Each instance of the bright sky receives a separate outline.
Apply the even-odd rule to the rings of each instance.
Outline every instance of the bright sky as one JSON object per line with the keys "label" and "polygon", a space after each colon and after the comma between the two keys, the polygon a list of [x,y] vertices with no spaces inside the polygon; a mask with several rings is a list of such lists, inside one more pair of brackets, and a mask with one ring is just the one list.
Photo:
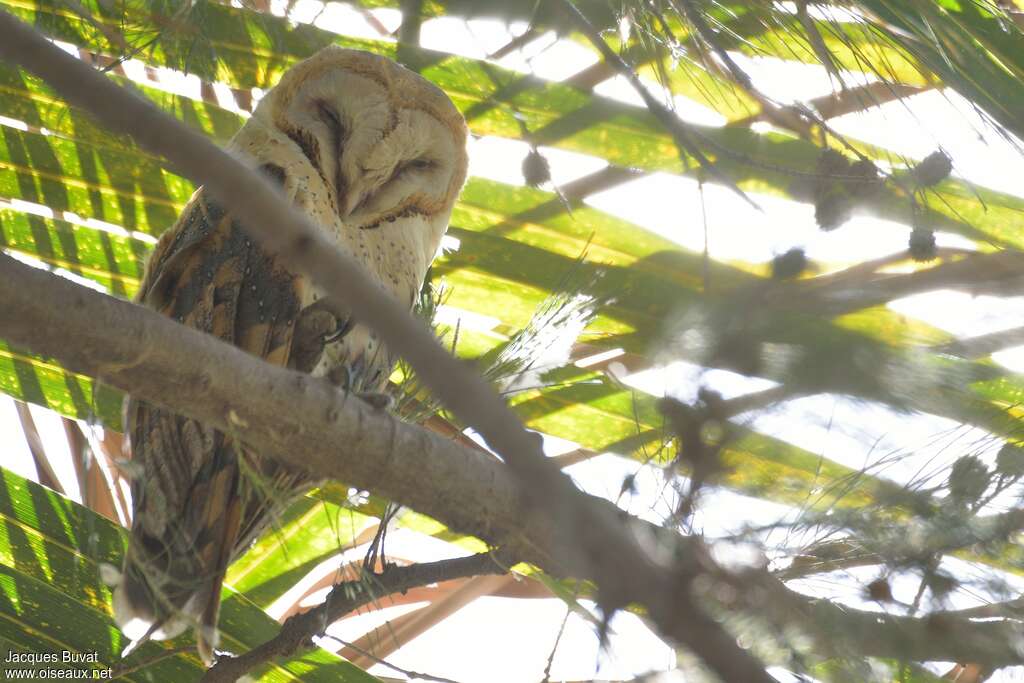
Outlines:
{"label": "bright sky", "polygon": [[[935,474],[965,452],[992,459],[1002,441],[929,414],[897,414],[885,407],[833,396],[814,396],[791,401],[769,411],[738,418],[758,429],[853,468],[870,467],[876,473],[902,483]],[[566,610],[562,601],[481,597],[387,658],[397,666],[461,681],[503,682],[540,681]],[[724,189],[709,185],[703,195],[712,258],[762,263],[794,246],[804,247],[810,258],[839,266],[906,250],[908,227],[869,217],[857,217],[842,230],[826,234],[815,226],[813,206],[769,197],[755,197],[765,213],[755,211]],[[1024,158],[986,126],[962,99],[950,92],[931,92],[831,121],[837,131],[885,147],[910,159],[920,159],[941,146],[954,160],[956,176],[1008,193],[1023,194]],[[569,618],[553,661],[551,680],[619,680],[676,667],[676,655],[634,615],[620,614],[614,622],[610,651],[599,651],[593,627],[578,615]],[[655,173],[586,199],[591,206],[632,221],[695,252],[705,248],[699,189],[690,179]],[[963,337],[1024,325],[1024,297],[1003,298],[937,291],[892,302],[892,309]],[[646,519],[662,521],[672,508],[673,488],[661,472],[606,454],[567,470],[583,489],[616,500],[625,476],[636,473],[636,491],[620,499],[621,506]],[[622,378],[638,391],[692,399],[700,382],[733,397],[771,384],[722,371],[707,372],[683,362]],[[444,18],[424,22],[423,46],[483,59],[526,27]],[[821,67],[735,56],[758,85],[780,102],[803,100],[832,92],[832,84]],[[596,60],[591,50],[545,33],[497,62],[503,66],[554,80],[564,79]],[[746,525],[794,518],[791,508],[717,491],[702,506],[695,525],[712,538],[741,530]],[[519,185],[526,143],[484,137],[471,142],[471,174]],[[381,38],[363,14],[344,4],[299,0],[289,18],[350,35]],[[803,581],[798,589],[874,610],[875,606],[862,599],[861,586],[877,577],[877,568],[865,569]],[[64,487],[75,497],[78,492],[58,417],[35,407],[32,412]],[[10,399],[0,397],[0,434],[7,436],[4,466],[33,479],[35,472]],[[388,536],[391,552],[416,560],[436,559],[462,552],[444,543],[403,531]],[[604,160],[543,147],[558,185],[603,168]],[[331,629],[332,635],[351,641],[368,628],[416,607],[404,606],[349,620]],[[677,97],[675,105],[682,118],[709,125],[722,125],[724,118],[701,104]],[[636,104],[638,96],[619,78],[598,85],[597,93]],[[198,97],[198,79],[167,73],[163,86]],[[496,320],[448,309],[445,317],[462,317],[465,326],[490,329]],[[996,359],[1012,370],[1024,369],[1023,348],[1002,352]],[[893,586],[898,598],[910,600],[917,581],[898,575]],[[373,10],[376,19],[391,31],[400,24],[399,11]],[[985,596],[962,591],[953,596],[952,606],[980,605]],[[570,451],[575,445],[548,437],[548,454]],[[940,245],[971,247],[969,242],[955,235],[938,235]],[[951,561],[956,575],[979,574],[980,568]],[[127,63],[128,75],[144,76],[140,62]],[[224,106],[236,107],[223,87],[218,92]],[[990,680],[1020,680],[1024,674],[1012,672]],[[318,577],[312,575],[293,591],[297,596]],[[378,665],[371,672],[399,678],[395,672]],[[685,680],[674,674],[654,679],[663,682]],[[274,1],[278,14],[286,2]],[[338,565],[335,558],[320,573]]]}

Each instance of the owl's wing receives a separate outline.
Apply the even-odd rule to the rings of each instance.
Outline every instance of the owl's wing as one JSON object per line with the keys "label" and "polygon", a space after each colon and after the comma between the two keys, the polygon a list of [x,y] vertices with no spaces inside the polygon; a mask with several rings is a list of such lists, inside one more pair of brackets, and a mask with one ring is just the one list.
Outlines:
{"label": "owl's wing", "polygon": [[[122,581],[114,604],[122,627],[135,619],[133,639],[172,637],[190,624],[199,626],[200,653],[207,658],[212,652],[223,576],[228,563],[266,526],[268,498],[295,488],[303,476],[246,452],[234,435],[218,431],[145,402],[130,400],[126,406],[126,425],[132,454],[134,517]],[[162,237],[150,261],[139,298],[142,303],[186,325],[218,337],[276,365],[289,365],[296,329],[303,330],[301,310],[304,283],[260,249],[235,220],[200,190],[185,210],[175,227]],[[243,475],[268,484],[266,490],[242,484]]]}

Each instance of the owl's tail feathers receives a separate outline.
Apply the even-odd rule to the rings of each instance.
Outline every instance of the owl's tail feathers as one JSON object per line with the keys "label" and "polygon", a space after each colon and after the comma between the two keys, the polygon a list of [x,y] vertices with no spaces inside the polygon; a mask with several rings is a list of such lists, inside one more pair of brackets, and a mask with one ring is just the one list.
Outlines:
{"label": "owl's tail feathers", "polygon": [[[226,511],[224,528],[228,537],[232,542],[221,543],[216,561],[217,573],[214,579],[203,592],[205,593],[197,604],[202,609],[196,631],[197,649],[202,660],[209,665],[214,661],[214,650],[219,640],[219,633],[217,629],[220,605],[221,589],[239,531],[241,522],[241,502],[236,498]],[[194,597],[199,598],[202,593],[197,593]]]}
{"label": "owl's tail feathers", "polygon": [[214,651],[220,638],[216,627],[219,610],[221,581],[211,583],[192,594],[180,611],[157,615],[146,581],[127,572],[114,590],[113,603],[115,621],[122,632],[130,641],[120,654],[124,659],[149,640],[163,641],[179,637],[191,624],[195,629],[198,655],[209,666],[214,662]]}
{"label": "owl's tail feathers", "polygon": [[159,590],[131,559],[125,562],[124,572],[107,582],[115,585],[113,596],[114,619],[120,630],[130,641],[120,654],[123,659],[150,640],[162,641],[176,638],[190,626],[195,629],[198,654],[208,666],[214,662],[214,650],[218,643],[217,625],[223,569],[213,581],[205,581],[187,591],[177,591],[169,595]]}
{"label": "owl's tail feathers", "polygon": [[126,658],[139,647],[150,640],[165,640],[175,638],[185,630],[190,622],[187,616],[188,606],[180,613],[164,613],[156,609],[151,589],[146,579],[130,564],[125,567],[124,573],[117,577],[113,598],[114,618],[120,630],[130,641],[121,654],[121,658]]}
{"label": "owl's tail feathers", "polygon": [[[219,639],[217,627],[222,585],[238,537],[242,511],[241,501],[236,496],[211,526],[216,530],[201,547],[195,547],[192,554],[183,555],[185,563],[169,572],[146,554],[147,544],[142,536],[129,545],[122,574],[110,566],[108,584],[115,586],[113,601],[115,621],[122,632],[131,641],[122,653],[122,659],[149,640],[167,640],[180,636],[189,626],[194,627],[198,654],[208,666],[213,663]],[[166,549],[159,554],[167,555]]]}

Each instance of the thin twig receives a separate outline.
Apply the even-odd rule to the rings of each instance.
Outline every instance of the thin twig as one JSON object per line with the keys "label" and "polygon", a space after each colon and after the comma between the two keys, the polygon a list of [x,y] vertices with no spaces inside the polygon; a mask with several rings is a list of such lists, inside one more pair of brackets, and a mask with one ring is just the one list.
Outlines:
{"label": "thin twig", "polygon": [[513,558],[497,553],[481,553],[473,556],[405,566],[388,565],[381,573],[364,572],[361,578],[336,584],[322,604],[305,612],[289,617],[275,637],[241,655],[221,657],[202,679],[201,683],[232,683],[258,666],[277,658],[290,656],[301,650],[313,647],[313,636],[323,636],[327,627],[345,615],[384,596],[443,581],[486,574],[504,574]]}
{"label": "thin twig", "polygon": [[568,605],[566,611],[549,654],[543,674],[542,683],[550,683],[550,674],[559,645],[563,636],[572,610]]}

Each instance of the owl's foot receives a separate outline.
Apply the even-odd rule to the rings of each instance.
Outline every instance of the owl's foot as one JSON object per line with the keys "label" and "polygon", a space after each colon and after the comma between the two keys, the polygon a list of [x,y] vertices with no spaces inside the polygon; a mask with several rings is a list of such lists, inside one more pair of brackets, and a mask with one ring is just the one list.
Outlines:
{"label": "owl's foot", "polygon": [[343,337],[352,327],[351,319],[341,319],[326,307],[326,300],[321,299],[302,310],[299,314],[293,335],[291,358],[289,363],[292,368],[308,373],[312,371],[320,361],[325,346]]}

